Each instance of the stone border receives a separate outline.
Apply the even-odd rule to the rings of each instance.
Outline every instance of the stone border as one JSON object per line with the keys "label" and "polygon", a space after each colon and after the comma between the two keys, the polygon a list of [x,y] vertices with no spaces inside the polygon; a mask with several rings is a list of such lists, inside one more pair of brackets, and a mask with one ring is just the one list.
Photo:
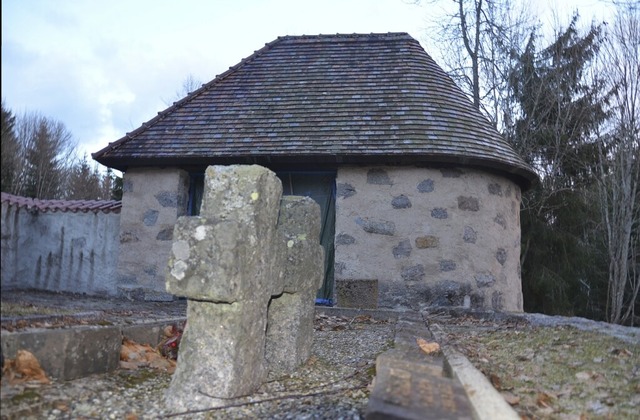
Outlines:
{"label": "stone border", "polygon": [[543,327],[570,326],[585,331],[590,331],[607,335],[634,345],[640,345],[640,327],[632,327],[609,323],[602,321],[598,321],[576,316],[569,317],[556,315],[547,315],[539,313],[511,312],[482,311],[472,310],[460,307],[451,307],[453,308],[440,307],[425,310],[428,314],[430,312],[437,313],[441,312],[455,317],[470,316],[477,319],[499,322],[526,322],[532,326]]}
{"label": "stone border", "polygon": [[376,361],[376,374],[365,415],[366,420],[380,420],[389,418],[402,419],[471,419],[473,411],[467,392],[457,378],[448,376],[444,368],[446,363],[442,353],[436,350],[428,354],[419,347],[419,339],[431,344],[434,340],[421,315],[417,312],[406,312],[399,314],[396,324],[393,348],[379,355]]}
{"label": "stone border", "polygon": [[47,375],[57,380],[65,381],[84,377],[92,374],[113,372],[118,368],[123,336],[142,344],[157,345],[161,340],[164,327],[168,325],[182,324],[186,321],[186,317],[174,317],[128,325],[100,326],[75,326],[68,328],[45,329],[41,328],[15,332],[1,331],[1,344],[3,357],[11,359],[15,357],[17,350],[22,349],[30,351],[37,358]]}
{"label": "stone border", "polygon": [[357,317],[356,316],[366,315],[379,320],[384,320],[392,322],[396,322],[400,316],[404,311],[385,309],[375,309],[353,308],[330,307],[324,306],[316,306],[315,308],[316,314],[324,314],[330,316]]}
{"label": "stone border", "polygon": [[518,420],[521,418],[517,413],[506,401],[498,391],[493,387],[489,381],[479,370],[475,368],[467,358],[460,353],[445,345],[442,349],[445,356],[445,365],[452,377],[458,380],[463,386],[474,410],[474,418],[481,419],[493,419]]}
{"label": "stone border", "polygon": [[[367,410],[366,419],[387,418],[393,414],[398,418],[412,419],[437,418],[472,418],[482,420],[503,419],[507,420],[520,418],[516,411],[510,406],[482,373],[472,365],[466,357],[445,344],[441,334],[428,328],[425,321],[418,313],[392,310],[377,310],[346,308],[316,307],[316,312],[331,316],[353,317],[367,315],[379,320],[385,320],[396,323],[396,332],[394,340],[394,348],[380,355],[377,361],[377,371],[374,387]],[[449,406],[444,408],[442,402],[436,402],[428,409],[432,417],[425,417],[424,407],[416,405],[415,396],[405,395],[403,399],[395,395],[398,391],[397,386],[392,386],[397,379],[391,372],[400,372],[405,374],[410,369],[417,378],[412,378],[412,385],[419,387],[430,381],[439,387],[452,390],[455,398],[447,395]],[[440,344],[442,353],[440,358],[424,354],[417,346],[415,339],[419,337],[426,339],[431,338]],[[471,412],[465,413],[463,400],[467,400]],[[498,318],[510,317],[492,312],[491,316]],[[464,398],[455,394],[460,392],[464,393]],[[459,410],[451,409],[456,406]]]}

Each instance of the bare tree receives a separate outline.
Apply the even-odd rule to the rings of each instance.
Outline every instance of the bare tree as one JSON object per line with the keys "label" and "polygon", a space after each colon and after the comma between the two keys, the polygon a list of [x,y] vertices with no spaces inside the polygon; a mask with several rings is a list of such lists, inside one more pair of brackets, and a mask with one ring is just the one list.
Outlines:
{"label": "bare tree", "polygon": [[71,134],[62,123],[32,112],[20,116],[16,121],[16,137],[20,146],[15,158],[16,166],[16,180],[11,192],[15,194],[44,199],[61,198],[69,170],[74,163],[76,158],[75,154],[76,146]]}
{"label": "bare tree", "polygon": [[100,172],[98,162],[91,164],[86,154],[83,159],[74,164],[70,169],[64,194],[64,198],[72,200],[106,200],[111,199],[111,179],[110,174],[103,174]]}
{"label": "bare tree", "polygon": [[79,199],[83,200],[100,199],[121,199],[121,178],[117,176],[109,168],[104,174],[96,162],[91,163],[85,155],[83,159],[76,158],[76,145],[71,134],[62,123],[50,119],[33,112],[15,117],[2,101],[2,191],[12,194],[44,199]]}
{"label": "bare tree", "polygon": [[511,0],[447,0],[431,0],[426,3],[448,6],[445,12],[445,18],[433,23],[435,29],[429,32],[431,38],[442,51],[443,66],[462,89],[468,93],[474,106],[480,110],[500,128],[503,124],[503,119],[510,119],[510,108],[507,84],[509,71],[513,67],[516,56],[522,52],[528,35],[534,27],[534,20],[524,7],[517,8]]}
{"label": "bare tree", "polygon": [[197,79],[190,73],[183,81],[181,89],[176,91],[172,100],[166,101],[163,100],[168,107],[174,102],[178,101],[199,88],[204,84]]}
{"label": "bare tree", "polygon": [[612,116],[610,130],[602,139],[599,150],[599,194],[609,260],[609,274],[607,304],[607,312],[608,320],[613,323],[624,323],[630,320],[633,326],[640,285],[640,273],[638,269],[640,249],[640,193],[639,189],[640,177],[640,13],[638,8],[623,5],[619,9],[615,22],[610,31],[604,51],[603,67],[600,72],[608,76],[612,93]]}

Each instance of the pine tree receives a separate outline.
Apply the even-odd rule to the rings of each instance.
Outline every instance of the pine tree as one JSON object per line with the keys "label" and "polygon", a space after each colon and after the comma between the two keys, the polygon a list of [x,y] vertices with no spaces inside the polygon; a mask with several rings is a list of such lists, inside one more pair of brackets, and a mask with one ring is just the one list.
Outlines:
{"label": "pine tree", "polygon": [[1,106],[1,165],[0,188],[2,192],[14,193],[15,180],[17,169],[19,145],[15,133],[15,117],[9,109],[5,107],[4,99]]}
{"label": "pine tree", "polygon": [[521,213],[522,233],[522,270],[525,310],[552,313],[578,314],[601,317],[603,313],[585,313],[594,310],[591,291],[601,288],[606,265],[602,244],[597,238],[598,207],[592,195],[597,159],[596,131],[607,117],[605,109],[607,96],[603,90],[601,81],[585,77],[602,44],[601,27],[593,26],[583,35],[576,28],[578,19],[575,15],[569,26],[558,34],[552,44],[541,50],[536,49],[537,37],[533,33],[525,50],[518,58],[518,64],[510,75],[510,86],[514,103],[519,105],[518,116],[507,130],[507,137],[524,158],[538,171],[542,181],[523,198],[523,208]]}

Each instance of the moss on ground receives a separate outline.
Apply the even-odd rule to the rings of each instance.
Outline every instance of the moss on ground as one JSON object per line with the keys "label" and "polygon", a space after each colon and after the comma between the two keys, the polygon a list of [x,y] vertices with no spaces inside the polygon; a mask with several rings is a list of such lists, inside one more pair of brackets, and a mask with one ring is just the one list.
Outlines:
{"label": "moss on ground", "polygon": [[118,373],[122,386],[128,389],[134,388],[158,376],[171,376],[168,374],[154,369],[148,368],[141,368],[134,370],[120,370]]}
{"label": "moss on ground", "polygon": [[604,334],[583,331],[570,327],[546,327],[535,328],[528,326],[517,328],[498,328],[482,331],[448,330],[448,336],[491,381],[523,418],[540,419],[573,418],[613,418],[628,419],[637,418],[640,401],[640,346],[630,344]]}
{"label": "moss on ground", "polygon": [[40,394],[36,390],[32,389],[24,389],[22,392],[11,397],[11,402],[15,404],[19,404],[24,402],[29,403],[40,400],[41,398]]}

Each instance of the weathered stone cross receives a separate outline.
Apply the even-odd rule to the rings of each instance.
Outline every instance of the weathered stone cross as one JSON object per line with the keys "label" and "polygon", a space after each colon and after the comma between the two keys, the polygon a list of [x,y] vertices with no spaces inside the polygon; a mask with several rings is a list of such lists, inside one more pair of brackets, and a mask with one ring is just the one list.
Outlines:
{"label": "weathered stone cross", "polygon": [[205,175],[205,186],[200,216],[180,217],[176,223],[166,284],[167,292],[188,298],[187,326],[181,342],[177,367],[167,393],[167,403],[170,409],[181,411],[213,407],[223,405],[226,399],[251,394],[265,381],[268,372],[286,373],[305,362],[310,355],[313,337],[314,297],[323,280],[324,265],[323,250],[319,243],[320,211],[318,204],[308,197],[282,196],[282,184],[274,173],[262,166],[208,166]]}

